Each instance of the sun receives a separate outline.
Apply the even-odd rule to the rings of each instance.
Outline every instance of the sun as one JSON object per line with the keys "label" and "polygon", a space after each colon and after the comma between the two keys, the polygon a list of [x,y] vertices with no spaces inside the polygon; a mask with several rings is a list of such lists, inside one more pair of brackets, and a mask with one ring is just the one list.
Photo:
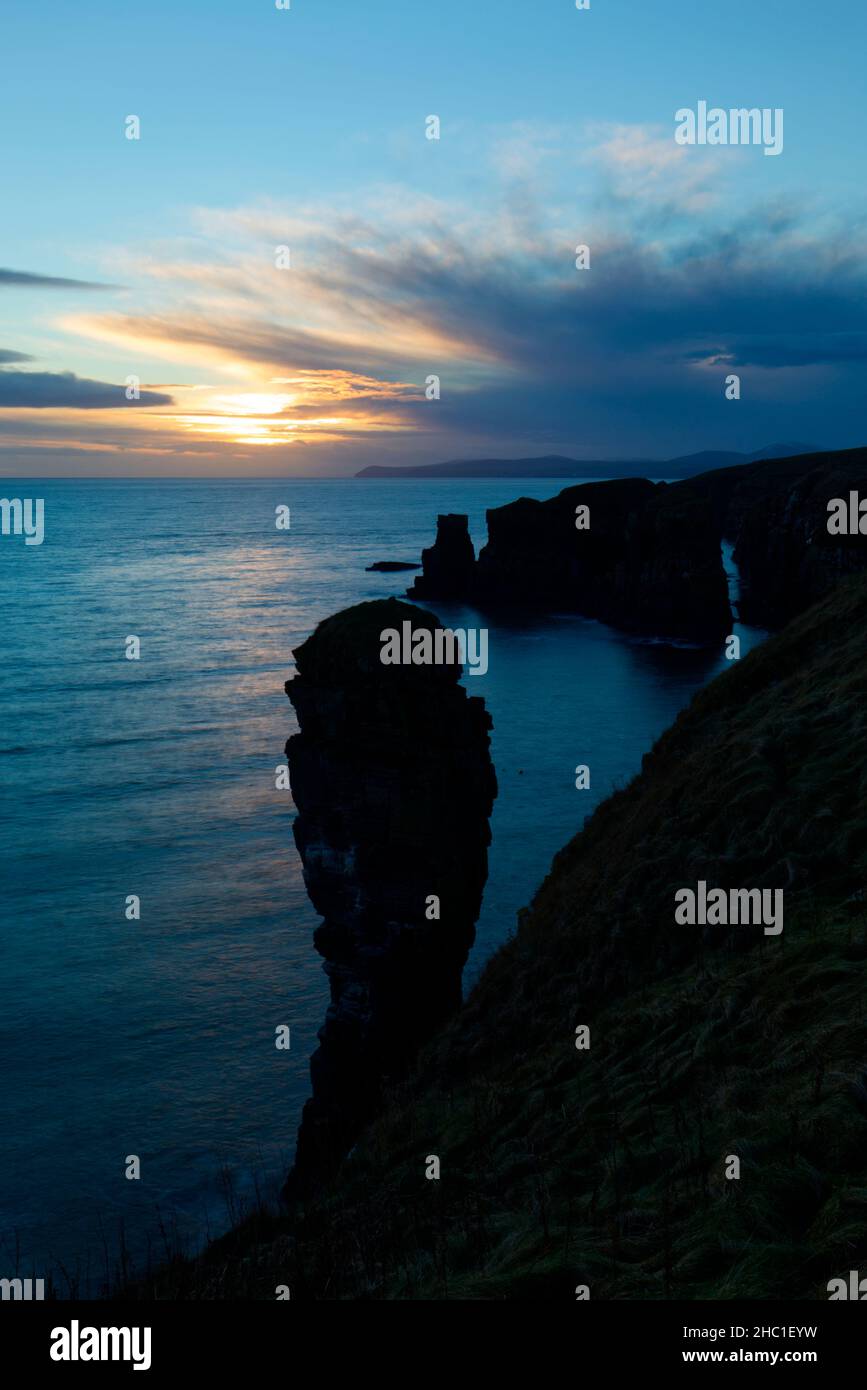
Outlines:
{"label": "sun", "polygon": [[273,415],[279,413],[291,405],[295,397],[286,393],[233,393],[215,396],[212,403],[215,410],[226,414],[239,416],[258,415]]}

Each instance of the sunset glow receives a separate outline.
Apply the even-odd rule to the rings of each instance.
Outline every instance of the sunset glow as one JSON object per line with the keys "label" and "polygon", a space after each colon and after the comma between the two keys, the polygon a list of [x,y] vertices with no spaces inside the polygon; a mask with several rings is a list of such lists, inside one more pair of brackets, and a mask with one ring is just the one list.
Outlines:
{"label": "sunset glow", "polygon": [[[212,475],[349,475],[365,466],[557,454],[587,460],[665,458],[709,449],[750,449],[781,434],[840,448],[859,440],[863,363],[859,334],[865,277],[857,239],[861,208],[848,165],[800,88],[788,93],[783,157],[675,140],[674,111],[691,96],[695,63],[721,100],[742,57],[733,34],[709,54],[694,32],[674,49],[640,6],[605,6],[604,25],[564,3],[542,22],[512,0],[501,14],[532,74],[518,111],[485,54],[489,30],[476,14],[459,22],[480,83],[468,90],[448,25],[433,26],[422,48],[409,43],[402,9],[389,45],[379,44],[360,92],[357,52],[369,49],[369,15],[356,7],[256,7],[226,7],[219,0],[204,27],[182,7],[166,7],[179,38],[174,48],[154,29],[117,58],[123,101],[113,88],[92,122],[72,131],[65,123],[80,98],[82,72],[96,92],[106,78],[85,32],[69,18],[41,81],[37,121],[29,87],[10,69],[0,94],[10,130],[27,110],[4,202],[4,248],[0,277],[0,466],[15,475],[94,473]],[[647,85],[624,102],[606,79],[636,42],[636,23],[648,58]],[[203,44],[228,65],[219,74],[232,99],[216,103]],[[720,384],[729,372],[750,377],[739,407],[730,409]],[[426,136],[429,72],[437,71],[438,137]],[[855,77],[836,75],[832,101],[858,106]],[[140,139],[126,138],[124,102],[140,101]],[[12,6],[7,24],[32,40],[28,8]],[[575,66],[587,40],[594,48],[576,96]],[[357,111],[373,88],[383,96],[362,126]],[[321,82],[322,26],[329,30],[329,80]],[[177,66],[170,92],[152,78],[166,63]],[[834,37],[823,29],[815,43],[831,64]],[[777,108],[786,94],[768,91],[761,105]],[[575,267],[578,244],[593,254],[585,268]]]}

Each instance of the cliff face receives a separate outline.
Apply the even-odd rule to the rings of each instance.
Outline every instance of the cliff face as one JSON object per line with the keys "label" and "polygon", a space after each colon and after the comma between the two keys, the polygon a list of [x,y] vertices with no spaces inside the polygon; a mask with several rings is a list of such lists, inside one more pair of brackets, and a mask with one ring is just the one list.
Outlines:
{"label": "cliff face", "polygon": [[396,600],[361,604],[323,622],[295,653],[298,675],[285,685],[301,729],[286,745],[296,812],[294,831],[310,899],[324,920],[313,937],[330,981],[331,1003],[311,1065],[313,1095],[303,1111],[292,1189],[302,1190],[332,1170],[378,1103],[383,1078],[400,1078],[420,1045],[461,1002],[461,972],[472,940],[487,874],[488,820],[497,788],[489,751],[490,718],[480,697],[470,697],[458,683],[460,667],[382,665],[380,633],[410,619],[414,629],[439,627],[432,614]]}
{"label": "cliff face", "polygon": [[750,465],[716,471],[677,485],[671,489],[708,503],[717,532],[735,542],[734,557],[740,572],[739,616],[746,621],[772,628],[780,627],[832,590],[840,580],[867,568],[867,535],[831,535],[828,530],[828,502],[834,498],[848,499],[851,490],[867,498],[867,449],[859,449],[763,461]]}
{"label": "cliff face", "polygon": [[795,483],[788,495],[774,489],[743,512],[734,553],[741,575],[740,615],[747,621],[771,627],[780,626],[827,593],[841,580],[867,568],[867,535],[838,535],[828,533],[828,502],[836,497],[848,501],[851,490],[860,490],[860,496],[867,499],[867,451],[862,461],[817,468]]}
{"label": "cliff face", "polygon": [[[484,601],[522,601],[545,607],[573,610],[628,629],[675,637],[712,637],[729,631],[731,616],[718,536],[706,505],[700,499],[680,497],[674,488],[640,479],[578,485],[542,503],[526,499],[488,512],[488,543],[480,552],[477,569],[477,595]],[[582,507],[589,508],[589,524],[585,530],[575,527]]]}
{"label": "cliff face", "polygon": [[[734,556],[740,571],[740,618],[776,629],[829,592],[841,579],[867,569],[867,535],[835,536],[828,533],[828,500],[855,492],[867,499],[867,449],[761,461],[722,469],[669,485],[634,479],[578,485],[544,502],[524,498],[487,512],[488,540],[475,563],[465,516],[440,517],[435,545],[423,552],[423,571],[411,593],[430,598],[463,599],[488,607],[503,605],[578,612],[627,629],[663,636],[713,640],[731,630],[732,619],[719,545],[723,536],[735,542]],[[576,508],[589,508],[589,526],[576,529]]]}
{"label": "cliff face", "polygon": [[468,599],[489,606],[512,605],[578,612],[628,629],[675,637],[712,638],[730,631],[731,617],[726,579],[721,560],[719,537],[706,500],[642,478],[575,486],[544,502],[524,498],[487,513],[488,541],[474,565],[465,517],[440,517],[436,545],[422,553],[424,571],[410,592],[415,596]]}

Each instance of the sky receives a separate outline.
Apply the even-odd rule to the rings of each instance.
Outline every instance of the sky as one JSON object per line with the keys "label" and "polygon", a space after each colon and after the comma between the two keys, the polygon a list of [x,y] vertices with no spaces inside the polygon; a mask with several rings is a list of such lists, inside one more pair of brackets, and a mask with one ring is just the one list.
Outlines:
{"label": "sky", "polygon": [[[46,6],[0,0],[0,473],[6,476],[312,476],[349,474],[367,465],[560,453],[587,460],[669,458],[703,449],[754,450],[780,440],[838,449],[863,445],[867,344],[863,53],[867,47],[867,7],[859,0],[727,0],[594,0],[580,11],[573,0],[338,0],[191,0]],[[678,144],[677,111],[711,107],[782,110],[783,150],[769,157],[760,144]]]}

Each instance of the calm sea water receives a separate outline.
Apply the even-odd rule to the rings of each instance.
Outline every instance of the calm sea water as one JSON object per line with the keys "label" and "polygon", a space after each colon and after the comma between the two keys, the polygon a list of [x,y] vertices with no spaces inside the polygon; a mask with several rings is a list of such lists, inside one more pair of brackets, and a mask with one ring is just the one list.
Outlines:
{"label": "calm sea water", "polygon": [[[0,537],[3,616],[0,631],[0,821],[3,839],[0,954],[0,1277],[63,1270],[58,1281],[94,1294],[126,1253],[139,1270],[180,1240],[190,1247],[227,1226],[257,1189],[270,1193],[289,1165],[328,989],[311,938],[318,920],[307,900],[291,833],[293,803],[273,785],[285,740],[297,727],[282,685],[293,669],[291,652],[320,620],[350,603],[403,592],[412,576],[367,574],[364,567],[378,558],[417,560],[441,511],[467,511],[477,545],[485,539],[485,510],[521,495],[551,496],[565,485],[555,481],[6,481],[4,495],[45,498],[47,535],[41,547]],[[507,935],[559,849],[602,797],[636,773],[643,754],[698,687],[727,665],[721,653],[640,641],[574,616],[497,625],[462,606],[432,605],[445,622],[490,628],[489,672],[464,683],[485,698],[494,720],[493,753],[500,789],[493,816],[489,882],[466,982]],[[126,661],[123,642],[130,633],[142,638],[141,660]],[[592,791],[575,791],[574,768],[591,766]],[[291,1052],[274,1049],[274,1028],[291,1025]],[[291,531],[275,530],[276,505],[291,506]],[[126,897],[140,895],[141,921],[125,920]],[[141,1180],[124,1177],[129,1154],[141,1158]],[[747,650],[762,634],[739,628]]]}

